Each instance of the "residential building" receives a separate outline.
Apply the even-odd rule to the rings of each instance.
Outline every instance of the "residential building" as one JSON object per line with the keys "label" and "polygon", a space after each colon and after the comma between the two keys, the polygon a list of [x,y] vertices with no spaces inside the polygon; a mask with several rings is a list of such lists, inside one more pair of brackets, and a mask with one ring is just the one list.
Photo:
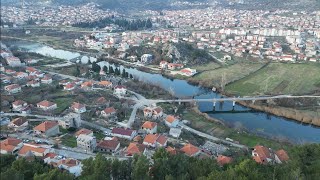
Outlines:
{"label": "residential building", "polygon": [[222,155],[219,155],[217,158],[217,163],[221,166],[223,166],[232,162],[233,159],[230,157]]}
{"label": "residential building", "polygon": [[273,163],[274,159],[274,154],[270,151],[272,150],[268,148],[260,145],[256,145],[258,146],[255,146],[253,151],[252,152],[252,156],[254,160],[258,163],[263,164]]}
{"label": "residential building", "polygon": [[16,131],[22,131],[28,128],[28,122],[25,118],[19,117],[17,118],[16,118],[9,123],[8,126],[10,128],[14,129]]}
{"label": "residential building", "polygon": [[173,70],[180,69],[184,67],[183,64],[170,63],[169,62],[167,66],[169,70]]}
{"label": "residential building", "polygon": [[182,131],[181,128],[172,128],[174,127],[170,128],[169,135],[173,137],[178,138],[180,137]]}
{"label": "residential building", "polygon": [[101,140],[97,145],[96,150],[100,152],[105,152],[114,153],[118,151],[120,147],[120,142],[116,140]]}
{"label": "residential building", "polygon": [[136,155],[134,154],[140,155],[144,155],[146,152],[146,146],[142,144],[134,143],[130,143],[126,150],[126,156],[130,156],[129,157]]}
{"label": "residential building", "polygon": [[146,64],[152,62],[153,58],[154,57],[150,54],[143,54],[141,57],[141,63]]}
{"label": "residential building", "polygon": [[46,121],[44,122],[33,128],[33,129],[35,132],[35,133],[46,137],[55,136],[59,134],[60,133],[59,128],[58,122],[54,121]]}
{"label": "residential building", "polygon": [[23,142],[21,140],[14,138],[8,137],[8,138],[0,142],[0,146],[1,154],[14,154],[23,146]]}
{"label": "residential building", "polygon": [[116,114],[116,110],[112,107],[108,107],[110,108],[105,108],[102,112],[101,110],[101,115],[104,117],[110,117],[115,115]]}
{"label": "residential building", "polygon": [[84,134],[80,134],[77,138],[77,147],[84,149],[87,151],[91,151],[91,152],[95,150],[96,146],[96,138],[93,136],[86,135]]}
{"label": "residential building", "polygon": [[22,157],[34,156],[39,157],[45,157],[46,154],[50,152],[50,150],[46,148],[44,148],[38,145],[34,144],[24,144],[20,150],[19,149],[18,155]]}
{"label": "residential building", "polygon": [[42,101],[38,103],[37,102],[37,107],[45,111],[49,110],[53,110],[57,108],[57,104],[46,100]]}
{"label": "residential building", "polygon": [[89,136],[93,136],[93,131],[92,131],[88,129],[83,128],[81,129],[75,133],[75,137],[77,137],[82,134]]}
{"label": "residential building", "polygon": [[81,162],[75,159],[69,158],[65,159],[61,159],[61,160],[57,162],[57,166],[59,169],[63,169],[74,175],[76,177],[80,176],[82,171],[82,166]]}
{"label": "residential building", "polygon": [[167,145],[168,138],[166,136],[158,134],[147,134],[145,137],[145,138],[143,142],[144,145],[150,146],[155,148],[156,147],[166,147]]}
{"label": "residential building", "polygon": [[281,163],[287,162],[289,159],[289,157],[286,151],[282,149],[279,150],[275,152],[275,161],[280,164]]}
{"label": "residential building", "polygon": [[163,116],[163,111],[161,107],[157,107],[153,109],[152,112],[152,117],[156,119],[157,119]]}
{"label": "residential building", "polygon": [[137,134],[137,131],[135,130],[130,129],[118,128],[113,128],[111,132],[111,135],[115,137],[127,139],[131,141]]}
{"label": "residential building", "polygon": [[51,84],[53,80],[52,80],[51,76],[47,75],[46,75],[41,79],[41,83],[46,84]]}
{"label": "residential building", "polygon": [[112,82],[108,81],[101,81],[97,84],[100,85],[101,87],[110,88],[112,87]]}
{"label": "residential building", "polygon": [[165,124],[169,127],[177,127],[178,123],[179,125],[179,120],[175,117],[172,115],[168,115],[165,120]]}
{"label": "residential building", "polygon": [[199,148],[191,144],[187,144],[179,150],[183,151],[182,152],[188,156],[193,157],[198,155],[201,151]]}
{"label": "residential building", "polygon": [[40,87],[40,83],[39,82],[35,80],[30,80],[32,81],[28,81],[27,84],[28,87]]}
{"label": "residential building", "polygon": [[147,132],[145,133],[151,134],[155,134],[157,131],[157,123],[155,122],[147,121],[142,125],[141,129],[145,131]]}
{"label": "residential building", "polygon": [[119,85],[117,86],[115,86],[114,89],[114,94],[118,95],[119,96],[124,96],[126,94],[127,88],[125,86]]}
{"label": "residential building", "polygon": [[79,128],[81,125],[81,115],[77,113],[74,113],[70,112],[61,119],[59,121],[59,125],[66,129],[71,128],[71,127],[74,128]]}
{"label": "residential building", "polygon": [[8,85],[4,87],[4,88],[8,93],[13,94],[20,92],[21,92],[21,86],[17,84],[10,84],[12,85]]}
{"label": "residential building", "polygon": [[64,85],[63,89],[64,87],[64,90],[69,91],[71,91],[75,89],[76,85],[73,83],[66,83],[68,84]]}
{"label": "residential building", "polygon": [[17,100],[13,102],[12,105],[12,110],[15,111],[21,111],[22,108],[27,106],[28,105],[27,102],[26,102],[22,100]]}
{"label": "residential building", "polygon": [[86,108],[85,105],[75,102],[74,102],[71,107],[72,110],[77,113],[82,113],[86,112]]}

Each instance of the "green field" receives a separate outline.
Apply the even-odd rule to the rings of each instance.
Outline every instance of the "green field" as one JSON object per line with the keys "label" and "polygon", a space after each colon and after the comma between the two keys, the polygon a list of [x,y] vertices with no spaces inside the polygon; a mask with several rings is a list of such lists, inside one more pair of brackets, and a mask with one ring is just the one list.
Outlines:
{"label": "green field", "polygon": [[292,64],[276,63],[272,63],[260,70],[240,80],[230,84],[226,86],[226,92],[239,95],[250,95],[273,94],[308,94],[320,89],[320,64],[315,63],[301,64]]}
{"label": "green field", "polygon": [[68,135],[63,136],[61,139],[61,144],[62,144],[69,147],[75,147],[77,146],[77,142],[75,137],[71,135],[68,134]]}
{"label": "green field", "polygon": [[195,69],[199,72],[204,71],[216,69],[220,67],[220,65],[214,62],[210,62],[210,63],[202,65],[192,66],[191,68]]}
{"label": "green field", "polygon": [[222,79],[224,79],[225,84],[235,81],[249,75],[251,73],[256,71],[264,65],[263,63],[237,63],[239,64],[229,65],[231,66],[226,66],[212,70],[205,71],[194,76],[195,77],[189,78],[193,81],[201,82],[200,83],[200,84],[205,86],[212,87],[212,86],[219,87],[221,86]]}

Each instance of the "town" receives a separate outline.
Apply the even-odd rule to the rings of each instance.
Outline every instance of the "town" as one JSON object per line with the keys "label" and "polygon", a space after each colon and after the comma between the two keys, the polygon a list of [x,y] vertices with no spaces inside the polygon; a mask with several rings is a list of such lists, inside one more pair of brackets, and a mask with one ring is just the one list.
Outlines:
{"label": "town", "polygon": [[[320,125],[319,114],[320,16],[320,11],[300,11],[283,9],[273,10],[247,10],[223,7],[216,1],[211,3],[174,1],[169,6],[182,8],[137,11],[131,15],[118,9],[105,9],[95,3],[80,3],[76,5],[37,5],[27,2],[22,5],[1,5],[1,61],[0,65],[1,95],[0,145],[1,153],[1,179],[7,179],[13,174],[20,178],[43,179],[53,172],[52,179],[119,179],[202,179],[241,178],[266,179],[301,178],[311,179],[317,176],[320,137],[316,126]],[[21,170],[14,162],[41,165],[42,170]],[[304,165],[308,159],[310,165]]]}

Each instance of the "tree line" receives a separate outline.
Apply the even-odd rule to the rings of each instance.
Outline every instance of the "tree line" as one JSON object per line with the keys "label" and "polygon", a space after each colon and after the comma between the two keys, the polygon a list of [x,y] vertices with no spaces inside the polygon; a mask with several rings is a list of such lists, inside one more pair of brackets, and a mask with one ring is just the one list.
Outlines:
{"label": "tree line", "polygon": [[[118,161],[118,159],[112,160],[108,159],[101,154],[97,154],[95,158],[86,159],[82,161],[83,166],[81,176],[76,179],[93,180],[107,180],[111,179],[120,180],[147,180],[151,179],[168,180],[174,180],[179,179],[183,180],[194,179],[200,180],[229,179],[258,179],[262,180],[279,179],[317,179],[320,175],[320,144],[310,144],[302,146],[295,146],[289,151],[290,159],[287,163],[272,165],[261,165],[256,163],[250,156],[236,158],[232,163],[222,167],[217,164],[216,160],[209,158],[202,159],[184,156],[184,154],[171,155],[164,149],[160,149],[156,151],[151,160],[144,156],[135,156],[127,160]],[[44,164],[41,160],[37,160],[30,162],[22,158],[17,160],[11,155],[1,156],[1,179],[37,179],[46,180],[61,179],[66,180],[74,178],[73,175],[61,171]]]}
{"label": "tree line", "polygon": [[92,71],[97,72],[95,73],[99,73],[102,70],[107,74],[112,74],[120,76],[120,75],[124,78],[129,78],[133,79],[133,78],[132,74],[130,74],[124,69],[123,68],[121,73],[120,68],[116,67],[114,70],[113,66],[108,66],[110,67],[104,66],[103,65],[103,69],[101,69],[101,67],[95,62],[93,62],[92,65]]}
{"label": "tree line", "polygon": [[114,18],[110,17],[106,17],[108,18],[103,18],[103,19],[91,22],[81,22],[73,24],[72,26],[76,27],[87,28],[103,28],[111,24],[115,24],[125,30],[138,30],[143,29],[152,28],[152,23],[151,19],[144,19],[128,20],[123,18],[119,19]]}

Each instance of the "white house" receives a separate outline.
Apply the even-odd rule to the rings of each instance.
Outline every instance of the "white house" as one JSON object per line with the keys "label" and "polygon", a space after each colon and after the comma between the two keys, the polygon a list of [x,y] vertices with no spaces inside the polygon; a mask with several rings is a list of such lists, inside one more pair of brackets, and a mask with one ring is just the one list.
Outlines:
{"label": "white house", "polygon": [[166,147],[167,145],[168,138],[165,136],[157,134],[147,134],[145,137],[145,138],[143,142],[144,145],[154,147]]}
{"label": "white house", "polygon": [[46,100],[45,100],[43,101],[42,101],[38,103],[37,102],[37,107],[42,109],[43,110],[47,111],[48,110],[53,110],[57,108],[57,104]]}
{"label": "white house", "polygon": [[95,150],[96,146],[96,138],[93,136],[86,135],[84,134],[80,134],[77,138],[77,147],[87,150],[87,151],[91,151],[91,152]]}
{"label": "white house", "polygon": [[141,57],[141,63],[145,64],[149,63],[153,60],[153,56],[150,54],[143,54]]}
{"label": "white house", "polygon": [[121,96],[125,95],[127,90],[128,89],[124,86],[118,85],[119,86],[115,86],[114,89],[114,94]]}
{"label": "white house", "polygon": [[178,123],[179,125],[179,120],[173,116],[172,115],[168,115],[165,120],[165,124],[169,127],[177,127]]}
{"label": "white house", "polygon": [[182,131],[181,128],[170,128],[169,135],[176,138],[179,138]]}
{"label": "white house", "polygon": [[147,121],[142,125],[141,129],[145,131],[149,134],[155,134],[157,131],[157,127],[158,127],[156,122]]}
{"label": "white house", "polygon": [[105,109],[101,111],[101,115],[104,117],[110,117],[115,115],[116,114],[116,110],[112,107],[107,107],[109,108],[105,108]]}
{"label": "white house", "polygon": [[118,128],[113,128],[111,132],[111,134],[112,136],[122,138],[131,140],[137,135],[137,131],[135,130],[130,129]]}
{"label": "white house", "polygon": [[77,177],[81,175],[82,170],[82,166],[81,162],[75,159],[67,158],[69,159],[63,159],[58,162],[58,168],[66,170],[70,173],[76,176]]}
{"label": "white house", "polygon": [[120,147],[120,142],[116,140],[101,140],[97,145],[96,150],[100,152],[105,152],[114,153],[118,151]]}
{"label": "white house", "polygon": [[22,108],[27,106],[28,105],[27,102],[21,100],[17,100],[13,102],[12,105],[12,110],[15,111],[20,111]]}
{"label": "white house", "polygon": [[12,85],[8,85],[4,87],[4,88],[8,93],[13,94],[20,92],[21,92],[21,86],[17,84],[10,84]]}
{"label": "white house", "polygon": [[82,104],[76,102],[75,101],[71,107],[72,110],[77,113],[82,113],[86,112],[86,106]]}
{"label": "white house", "polygon": [[20,118],[16,118],[9,123],[8,126],[9,128],[13,128],[16,131],[21,131],[25,130],[28,126],[28,122],[25,118],[19,117]]}

